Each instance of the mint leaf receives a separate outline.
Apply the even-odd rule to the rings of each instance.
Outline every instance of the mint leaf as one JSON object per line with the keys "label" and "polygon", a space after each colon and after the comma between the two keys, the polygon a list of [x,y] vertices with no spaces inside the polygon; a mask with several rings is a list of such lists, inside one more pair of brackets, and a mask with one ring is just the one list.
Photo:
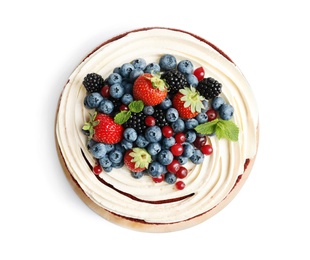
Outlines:
{"label": "mint leaf", "polygon": [[219,119],[215,130],[216,135],[219,139],[224,138],[225,138],[232,141],[238,141],[239,129],[237,125],[232,121]]}
{"label": "mint leaf", "polygon": [[216,127],[218,122],[218,119],[214,119],[214,120],[201,124],[195,127],[196,132],[202,134],[204,134],[205,135],[214,133],[216,131]]}
{"label": "mint leaf", "polygon": [[144,105],[142,101],[140,100],[136,101],[132,101],[128,106],[128,107],[131,112],[138,113],[142,111],[144,107]]}
{"label": "mint leaf", "polygon": [[123,111],[119,112],[119,113],[115,115],[114,120],[115,123],[119,124],[123,124],[129,119],[131,115],[131,111]]}

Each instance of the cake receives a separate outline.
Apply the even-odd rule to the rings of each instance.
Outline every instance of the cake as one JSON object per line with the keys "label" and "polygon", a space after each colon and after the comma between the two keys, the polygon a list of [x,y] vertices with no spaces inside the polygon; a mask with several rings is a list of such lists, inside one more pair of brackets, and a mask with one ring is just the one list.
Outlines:
{"label": "cake", "polygon": [[[78,195],[94,211],[109,221],[134,230],[150,232],[168,232],[189,228],[206,220],[221,210],[235,197],[247,178],[255,160],[258,144],[258,112],[254,96],[247,81],[237,66],[224,52],[208,41],[194,34],[177,29],[155,28],[138,29],[117,36],[103,43],[86,56],[69,77],[60,97],[56,118],[56,144],[60,160],[67,178]],[[182,140],[174,143],[182,143],[172,152],[174,161],[178,161],[177,169],[170,168],[168,163],[159,158],[160,149],[171,151],[172,144],[163,148],[162,139],[168,138],[162,129],[165,125],[171,128],[174,119],[167,119],[167,108],[163,104],[164,100],[172,101],[169,107],[178,108],[177,96],[186,96],[185,92],[191,94],[197,92],[201,98],[194,104],[197,108],[191,118],[199,121],[198,128],[190,127],[196,133],[195,140],[201,138],[200,142]],[[156,103],[148,102],[141,88],[125,90],[134,98],[125,102],[125,108],[119,108],[124,102],[118,102],[124,94],[120,97],[112,92],[113,79],[109,78],[113,73],[122,74],[120,68],[125,64],[133,64],[135,69],[139,67],[139,61],[143,61],[143,71],[132,76],[131,80],[126,76],[132,87],[139,79],[150,81],[150,77],[155,77],[154,81],[159,81],[166,96]],[[106,126],[103,132],[104,154],[106,159],[108,146],[114,151],[116,146],[122,147],[121,160],[109,165],[102,164],[100,160],[103,156],[97,155],[91,149],[94,145],[102,142],[98,139],[94,140],[93,133],[88,126],[97,121],[102,120]],[[157,112],[152,121],[140,130],[138,125],[127,120],[135,114],[142,114],[145,107],[153,107]],[[181,71],[185,75],[195,75],[197,82],[186,76],[186,91],[181,95],[180,89],[172,90],[171,76],[168,71]],[[151,132],[155,137],[146,138],[149,143],[162,143],[158,150],[151,150],[147,146],[137,145],[136,135],[146,136],[146,131],[155,125],[160,129],[160,137],[157,138],[157,131]],[[86,99],[92,93],[100,93],[103,99],[113,101],[113,110],[103,113],[111,108],[107,106],[98,112],[98,107],[91,107]],[[185,143],[189,143],[201,155],[198,159],[190,156],[183,162],[180,158],[185,150],[178,151]],[[132,168],[133,156],[142,151],[149,155],[146,164],[137,164]],[[178,130],[172,127],[174,139],[182,139],[189,129]],[[220,107],[227,104],[232,111],[228,118],[220,114]],[[225,130],[216,132],[212,122],[223,122]],[[152,172],[149,167],[154,161],[165,166]],[[175,58],[175,64],[169,69],[169,62],[164,63],[164,57]],[[186,60],[193,68],[186,74],[187,64],[181,68],[176,67]],[[179,113],[176,117],[185,122],[190,120],[178,109]],[[214,111],[200,121],[196,118],[201,114],[207,115],[207,111]],[[116,118],[129,115],[125,122],[117,122]],[[209,91],[202,90],[210,83],[214,89]],[[100,90],[92,89],[92,85],[100,84]],[[160,64],[160,71],[154,70],[154,64]],[[139,112],[135,110],[141,99],[143,107],[139,107]],[[130,128],[135,130],[125,136],[124,132]],[[148,71],[145,67],[150,64],[153,69]],[[201,69],[203,71],[202,78],[198,77]],[[106,115],[99,119],[98,114]],[[119,83],[124,86],[124,82]]]}

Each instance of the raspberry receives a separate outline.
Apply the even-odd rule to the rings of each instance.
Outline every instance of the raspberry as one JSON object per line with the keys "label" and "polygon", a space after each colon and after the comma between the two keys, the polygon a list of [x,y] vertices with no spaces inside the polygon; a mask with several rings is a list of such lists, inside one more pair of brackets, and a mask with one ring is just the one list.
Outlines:
{"label": "raspberry", "polygon": [[217,81],[213,78],[211,77],[207,77],[209,78],[205,78],[198,83],[197,89],[201,95],[205,97],[207,99],[211,99],[217,96],[221,93],[222,89],[222,84]]}
{"label": "raspberry", "polygon": [[83,84],[87,91],[91,93],[96,92],[100,92],[102,88],[104,85],[104,80],[101,75],[94,73],[89,73],[91,74],[87,74],[83,81]]}

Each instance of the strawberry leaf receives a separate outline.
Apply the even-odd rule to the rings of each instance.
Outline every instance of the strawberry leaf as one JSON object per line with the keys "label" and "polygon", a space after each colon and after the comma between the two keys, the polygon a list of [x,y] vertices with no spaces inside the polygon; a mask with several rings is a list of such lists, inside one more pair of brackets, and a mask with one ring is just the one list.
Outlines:
{"label": "strawberry leaf", "polygon": [[131,111],[123,111],[119,112],[119,113],[115,115],[114,120],[115,123],[120,124],[120,125],[125,123],[130,117],[131,115]]}

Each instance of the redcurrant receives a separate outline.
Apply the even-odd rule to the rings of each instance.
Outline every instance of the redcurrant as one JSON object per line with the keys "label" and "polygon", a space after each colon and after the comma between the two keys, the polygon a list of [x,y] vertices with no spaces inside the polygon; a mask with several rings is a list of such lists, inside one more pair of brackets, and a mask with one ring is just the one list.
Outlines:
{"label": "redcurrant", "polygon": [[173,160],[168,166],[167,164],[167,169],[170,173],[174,173],[174,174],[180,169],[180,165],[181,166],[179,161],[175,159],[173,159]]}
{"label": "redcurrant", "polygon": [[206,113],[208,117],[208,121],[211,121],[217,118],[217,112],[213,109],[208,109]]}
{"label": "redcurrant", "polygon": [[178,143],[177,143],[172,146],[170,148],[171,153],[175,156],[179,156],[182,155],[184,149],[183,148],[182,144]]}
{"label": "redcurrant", "polygon": [[102,87],[101,91],[101,95],[104,97],[109,98],[110,94],[109,92],[110,88],[108,85],[104,85],[106,86]]}
{"label": "redcurrant", "polygon": [[204,78],[205,74],[205,72],[203,68],[204,67],[198,67],[198,68],[194,70],[193,74],[195,75],[198,80],[199,81],[200,81]]}
{"label": "redcurrant", "polygon": [[183,190],[185,187],[186,186],[184,182],[182,181],[177,181],[175,184],[176,189],[181,190]]}
{"label": "redcurrant", "polygon": [[156,121],[154,117],[152,116],[146,116],[145,120],[145,124],[148,126],[154,126],[156,123]]}
{"label": "redcurrant", "polygon": [[180,168],[176,173],[177,178],[182,179],[186,177],[188,173],[187,167],[186,169],[184,166],[181,166]]}
{"label": "redcurrant", "polygon": [[99,175],[102,171],[102,169],[100,165],[95,165],[93,168],[93,170],[94,174]]}
{"label": "redcurrant", "polygon": [[201,152],[206,155],[208,155],[212,154],[213,150],[212,146],[208,144],[207,145],[203,145],[201,148]]}
{"label": "redcurrant", "polygon": [[167,138],[172,137],[173,135],[173,129],[169,126],[164,126],[162,129],[162,134]]}
{"label": "redcurrant", "polygon": [[175,137],[176,143],[182,143],[186,141],[186,137],[184,133],[180,132],[176,134]]}

